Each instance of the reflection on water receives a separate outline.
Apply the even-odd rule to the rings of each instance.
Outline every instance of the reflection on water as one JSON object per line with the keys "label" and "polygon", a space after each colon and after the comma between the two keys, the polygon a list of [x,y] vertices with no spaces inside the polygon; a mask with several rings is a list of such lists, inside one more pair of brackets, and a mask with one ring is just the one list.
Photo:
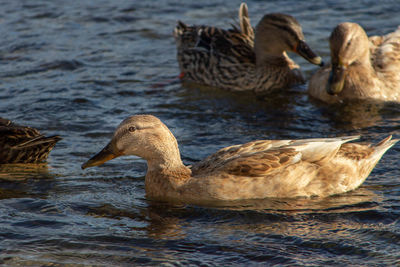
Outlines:
{"label": "reflection on water", "polygon": [[35,197],[42,198],[46,197],[47,193],[53,186],[55,175],[49,172],[47,164],[5,164],[0,166],[0,199],[25,198]]}
{"label": "reflection on water", "polygon": [[372,208],[369,205],[365,206],[366,203],[378,202],[381,198],[372,191],[364,188],[360,188],[355,191],[349,192],[344,194],[332,196],[324,199],[318,198],[307,198],[285,199],[274,199],[235,201],[229,202],[224,205],[221,202],[220,204],[224,209],[241,210],[255,210],[274,213],[304,213],[315,212],[319,213],[332,212],[344,212],[359,211]]}
{"label": "reflection on water", "polygon": [[[214,221],[222,227],[232,228],[230,223],[240,224],[242,226],[233,227],[232,230],[240,228],[243,230],[249,227],[248,231],[258,230],[257,232],[263,231],[260,227],[271,229],[271,221],[276,225],[286,222],[286,227],[291,228],[290,224],[294,219],[294,217],[311,216],[319,214],[335,214],[369,212],[377,207],[377,203],[382,201],[382,197],[365,188],[360,189],[340,195],[332,196],[324,199],[318,198],[276,199],[224,201],[202,203],[195,206],[177,202],[169,202],[149,201],[148,206],[144,209],[121,209],[117,208],[111,204],[107,204],[96,207],[88,208],[87,215],[97,218],[109,218],[117,220],[130,219],[140,223],[140,225],[130,228],[134,231],[141,231],[151,238],[164,239],[177,239],[186,237],[184,229],[188,221],[196,219]],[[268,218],[268,222],[261,220],[255,220],[254,216],[261,218]],[[223,226],[225,222],[227,226]]]}
{"label": "reflection on water", "polygon": [[[361,129],[374,126],[380,124],[383,120],[382,114],[387,112],[387,116],[398,116],[399,112],[400,104],[394,103],[386,103],[377,101],[367,100],[362,100],[352,101],[340,104],[325,106],[315,100],[311,100],[322,109],[322,114],[327,117],[333,122],[337,128],[350,129]],[[392,111],[389,109],[392,108]]]}
{"label": "reflection on water", "polygon": [[49,178],[52,176],[49,172],[47,164],[43,163],[44,164],[4,164],[0,165],[0,180],[20,181],[29,179],[34,178]]}
{"label": "reflection on water", "polygon": [[[135,157],[115,159],[101,167],[83,172],[80,167],[84,161],[104,146],[121,120],[132,114],[149,113],[160,117],[177,137],[184,162],[190,165],[223,147],[259,139],[291,139],[360,134],[365,141],[378,141],[391,134],[399,138],[400,104],[359,102],[328,106],[308,98],[305,85],[278,92],[266,97],[237,93],[191,84],[181,84],[177,78],[179,74],[172,31],[178,19],[191,23],[216,25],[226,27],[235,21],[240,1],[181,2],[167,1],[71,1],[67,3],[55,0],[29,2],[3,1],[0,11],[1,24],[0,31],[0,116],[37,128],[46,135],[59,134],[64,138],[51,153],[47,165],[0,165],[0,264],[11,266],[141,266],[176,265],[180,266],[307,265],[395,265],[399,260],[400,162],[398,145],[387,152],[361,188],[349,193],[324,199],[273,199],[210,203],[199,205],[154,202],[146,198],[144,186],[145,162]],[[329,46],[327,40],[333,27],[343,21],[358,21],[370,35],[387,33],[397,28],[400,5],[395,1],[337,1],[313,2],[281,1],[248,1],[250,18],[254,25],[266,12],[282,12],[294,15],[302,25],[306,41],[325,61],[329,61]],[[290,57],[301,66],[307,79],[319,68],[291,52]]]}

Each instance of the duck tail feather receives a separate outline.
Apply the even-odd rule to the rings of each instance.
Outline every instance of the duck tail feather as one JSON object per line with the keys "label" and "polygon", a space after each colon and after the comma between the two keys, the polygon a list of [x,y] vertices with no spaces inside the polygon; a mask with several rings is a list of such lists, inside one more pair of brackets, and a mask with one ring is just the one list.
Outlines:
{"label": "duck tail feather", "polygon": [[248,36],[253,36],[254,34],[254,32],[250,22],[250,18],[249,18],[247,5],[246,3],[242,3],[239,8],[239,21],[240,29],[242,33]]}

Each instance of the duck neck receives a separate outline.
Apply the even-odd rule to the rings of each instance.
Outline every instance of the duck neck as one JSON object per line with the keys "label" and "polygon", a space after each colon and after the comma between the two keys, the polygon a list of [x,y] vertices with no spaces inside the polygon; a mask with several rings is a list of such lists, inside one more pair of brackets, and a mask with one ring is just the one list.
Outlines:
{"label": "duck neck", "polygon": [[180,156],[179,151],[176,153],[171,153],[171,150],[167,153],[164,151],[163,155],[152,158],[147,158],[148,171],[155,171],[159,172],[162,171],[179,169],[183,167],[186,168],[186,167],[183,163]]}
{"label": "duck neck", "polygon": [[257,30],[254,45],[254,52],[256,57],[256,61],[257,67],[269,65],[272,62],[285,62],[287,57],[285,52],[285,48],[280,41],[280,37],[270,38],[272,36],[276,36],[276,32],[269,30],[260,34]]}
{"label": "duck neck", "polygon": [[356,61],[348,67],[350,71],[354,72],[355,76],[359,76],[361,75],[362,80],[368,81],[372,78],[376,77],[376,72],[372,64],[369,50],[367,48],[364,53],[362,53]]}
{"label": "duck neck", "polygon": [[272,69],[280,68],[284,67],[285,68],[291,65],[292,61],[290,59],[284,51],[281,51],[281,53],[265,53],[265,50],[264,53],[260,54],[261,55],[256,55],[256,62],[257,68],[274,68]]}
{"label": "duck neck", "polygon": [[348,67],[347,73],[345,79],[345,87],[347,87],[347,93],[354,95],[354,94],[360,97],[372,97],[376,94],[379,94],[381,85],[378,78],[377,80],[377,75],[369,60],[367,61],[360,61]]}
{"label": "duck neck", "polygon": [[191,176],[191,172],[189,168],[184,165],[181,159],[179,151],[177,147],[174,149],[171,148],[159,151],[158,155],[154,157],[147,158],[147,163],[148,169],[147,171],[145,185],[147,194],[152,197],[175,197],[177,193],[178,188],[186,182]]}

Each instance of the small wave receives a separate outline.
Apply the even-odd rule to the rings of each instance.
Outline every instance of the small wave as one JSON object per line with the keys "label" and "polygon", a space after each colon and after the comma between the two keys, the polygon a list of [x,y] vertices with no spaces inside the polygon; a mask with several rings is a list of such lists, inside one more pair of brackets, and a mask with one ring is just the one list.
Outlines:
{"label": "small wave", "polygon": [[39,67],[39,69],[43,69],[43,71],[52,70],[57,69],[73,71],[85,65],[81,62],[76,60],[57,60],[57,61],[41,64]]}
{"label": "small wave", "polygon": [[13,78],[23,76],[45,72],[51,70],[58,70],[73,71],[85,65],[81,62],[76,60],[58,60],[60,61],[56,61],[42,64],[37,67],[30,69],[17,72],[12,71],[10,72],[6,72],[1,75],[0,74],[0,78]]}
{"label": "small wave", "polygon": [[40,219],[36,220],[29,220],[13,223],[12,226],[17,227],[35,228],[46,227],[50,227],[53,229],[61,228],[62,227],[66,225],[68,225],[68,223],[63,222],[59,222],[52,220],[47,220]]}
{"label": "small wave", "polygon": [[113,20],[115,21],[124,23],[127,22],[134,22],[138,20],[138,18],[134,16],[128,16],[124,15],[126,16],[122,16],[114,17]]}
{"label": "small wave", "polygon": [[44,13],[39,13],[34,15],[28,18],[33,19],[42,19],[53,18],[57,18],[63,14],[51,12],[42,12]]}
{"label": "small wave", "polygon": [[47,44],[43,42],[42,43],[34,42],[31,43],[27,42],[23,42],[25,43],[20,43],[12,45],[6,50],[8,54],[9,53],[20,53],[25,52],[32,50],[39,50]]}

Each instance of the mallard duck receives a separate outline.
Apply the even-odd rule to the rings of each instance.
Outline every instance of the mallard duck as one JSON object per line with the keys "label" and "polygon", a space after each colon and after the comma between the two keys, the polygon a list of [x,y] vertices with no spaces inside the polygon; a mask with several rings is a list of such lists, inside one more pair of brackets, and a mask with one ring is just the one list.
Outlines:
{"label": "mallard duck", "polygon": [[369,38],[361,26],[355,23],[345,22],[336,26],[330,36],[331,64],[317,71],[312,77],[309,83],[309,94],[314,97],[328,103],[340,103],[344,100],[359,99],[373,99],[387,101],[400,101],[400,26],[396,31],[384,36],[373,36]]}
{"label": "mallard duck", "polygon": [[295,52],[310,62],[319,65],[323,64],[321,59],[312,51],[304,40],[304,36],[300,25],[295,18],[289,15],[274,13],[265,15],[257,25],[254,32],[251,26],[246,3],[242,3],[239,10],[239,19],[240,29],[234,25],[232,29],[226,30],[209,26],[189,26],[179,21],[174,31],[177,47],[177,56],[181,72],[180,77],[185,81],[195,82],[233,91],[252,91],[259,94],[267,93],[275,89],[285,88],[305,82],[298,65],[287,56],[286,51]]}
{"label": "mallard duck", "polygon": [[29,127],[17,125],[6,119],[0,117],[0,164],[21,163],[40,163],[46,161],[47,158],[50,152],[55,145],[61,138],[58,136],[45,137],[36,129]]}
{"label": "mallard duck", "polygon": [[391,135],[375,146],[347,143],[358,138],[353,136],[345,137],[296,140],[261,140],[224,148],[189,168],[182,163],[177,141],[166,125],[157,118],[151,115],[134,115],[122,121],[115,131],[111,141],[97,154],[82,165],[83,169],[99,165],[116,157],[127,155],[136,155],[146,160],[148,168],[145,180],[146,193],[149,197],[157,199],[175,199],[187,202],[223,200],[258,199],[270,197],[306,197],[317,196],[324,197],[353,190],[362,184],[384,153],[399,140],[391,140]]}

